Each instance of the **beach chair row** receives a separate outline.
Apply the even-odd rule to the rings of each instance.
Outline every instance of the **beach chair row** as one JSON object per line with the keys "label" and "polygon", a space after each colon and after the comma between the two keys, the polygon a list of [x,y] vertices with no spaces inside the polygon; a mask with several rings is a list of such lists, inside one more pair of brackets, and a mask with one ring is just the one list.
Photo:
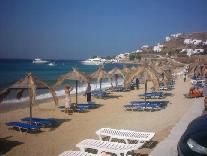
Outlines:
{"label": "beach chair row", "polygon": [[13,128],[17,128],[21,133],[23,131],[21,130],[26,130],[26,132],[37,131],[38,131],[42,128],[45,127],[49,127],[55,124],[54,121],[55,120],[49,119],[35,118],[31,118],[27,117],[20,120],[23,122],[10,122],[6,123],[6,125]]}
{"label": "beach chair row", "polygon": [[[107,152],[115,154],[119,156],[122,154],[125,156],[126,156],[128,152],[136,150],[142,147],[146,142],[151,140],[154,137],[155,133],[153,132],[138,132],[127,130],[120,130],[108,128],[101,128],[100,130],[96,131],[96,134],[99,136],[100,140],[90,139],[86,139],[77,144],[76,146],[79,147],[80,151],[66,151],[59,155],[60,156],[76,156],[74,155],[81,156],[96,156],[93,154],[85,152],[87,148],[88,149],[95,149],[97,150],[97,154],[95,155],[99,155],[103,152]],[[111,142],[113,138],[117,139],[121,139],[125,141],[125,143]],[[130,145],[129,140],[136,140],[136,143],[131,144]],[[103,141],[103,137],[107,137],[105,136],[109,137],[109,140],[107,141]]]}
{"label": "beach chair row", "polygon": [[146,93],[142,94],[139,94],[139,96],[143,98],[146,97],[148,99],[160,99],[165,98],[165,93],[163,92],[150,92],[148,93],[144,94]]}
{"label": "beach chair row", "polygon": [[163,101],[145,101],[147,102],[143,101],[131,101],[130,103],[123,106],[125,110],[138,111],[146,111],[144,110],[151,111],[160,110],[165,107],[166,103],[165,105]]}

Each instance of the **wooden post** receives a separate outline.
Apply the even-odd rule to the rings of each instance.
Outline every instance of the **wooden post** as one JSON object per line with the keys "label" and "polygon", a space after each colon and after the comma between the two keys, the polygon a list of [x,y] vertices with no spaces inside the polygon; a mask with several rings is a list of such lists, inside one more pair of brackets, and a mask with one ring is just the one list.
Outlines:
{"label": "wooden post", "polygon": [[102,77],[100,80],[100,90],[102,90],[102,87],[101,82],[102,84]]}
{"label": "wooden post", "polygon": [[146,104],[146,100],[147,88],[147,80],[145,80],[145,102]]}
{"label": "wooden post", "polygon": [[76,106],[78,102],[78,92],[77,94],[78,88],[78,80],[76,80]]}
{"label": "wooden post", "polygon": [[[32,98],[30,94],[29,97],[29,103],[30,107],[29,105],[30,109],[30,124],[32,124]],[[30,92],[31,94],[31,91]]]}

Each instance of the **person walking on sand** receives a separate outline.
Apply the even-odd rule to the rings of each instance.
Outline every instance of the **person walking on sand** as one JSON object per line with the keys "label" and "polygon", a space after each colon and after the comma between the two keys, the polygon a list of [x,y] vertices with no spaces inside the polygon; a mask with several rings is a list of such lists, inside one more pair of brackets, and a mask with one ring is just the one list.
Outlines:
{"label": "person walking on sand", "polygon": [[204,110],[207,114],[207,77],[205,80],[205,84],[203,89],[204,103]]}
{"label": "person walking on sand", "polygon": [[184,82],[186,82],[186,73],[184,73]]}
{"label": "person walking on sand", "polygon": [[71,100],[70,93],[73,89],[73,88],[67,85],[66,84],[64,88],[65,94],[65,111],[64,112],[68,114],[69,114],[69,112],[71,108]]}
{"label": "person walking on sand", "polygon": [[87,101],[88,103],[91,102],[91,86],[89,82],[88,85],[86,89],[85,95],[87,96]]}
{"label": "person walking on sand", "polygon": [[139,78],[136,78],[136,88],[138,91],[139,87]]}

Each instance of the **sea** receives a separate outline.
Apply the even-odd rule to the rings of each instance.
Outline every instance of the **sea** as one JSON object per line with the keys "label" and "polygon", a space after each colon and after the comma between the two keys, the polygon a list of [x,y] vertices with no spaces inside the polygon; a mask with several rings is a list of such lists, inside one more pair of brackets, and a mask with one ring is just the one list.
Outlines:
{"label": "sea", "polygon": [[[50,60],[56,65],[52,66],[49,66],[48,63],[44,64],[35,64],[31,62],[34,60],[24,59],[0,59],[0,88],[1,92],[4,89],[8,87],[17,81],[23,78],[26,74],[31,72],[35,76],[42,81],[46,82],[50,86],[54,85],[59,76],[60,76],[69,72],[74,68],[78,69],[79,70],[88,74],[90,74],[97,70],[100,66],[92,65],[85,65],[81,64],[81,60]],[[24,102],[28,100],[28,94],[29,93],[25,92],[24,97],[19,100],[15,99],[15,93],[11,93],[3,102],[4,104],[7,103],[11,104],[12,103],[19,103]],[[118,63],[114,64],[110,63],[111,64],[104,64],[104,70],[109,71],[115,67],[122,68],[125,66],[130,67],[135,66],[137,65],[130,64],[126,64],[128,65]],[[56,93],[58,97],[59,96],[63,96],[64,92],[63,88],[65,84],[75,87],[75,81],[67,80],[57,89]],[[43,90],[37,90],[37,94],[36,99],[38,100],[42,100],[46,99],[51,98],[51,94],[47,92],[49,91]],[[78,83],[78,93],[84,92],[86,88],[86,84],[82,83]],[[107,79],[102,81],[102,88],[110,87],[112,82]],[[98,84],[96,80],[93,80],[91,84],[92,88],[92,90],[99,89],[99,82]],[[120,77],[118,80],[118,84],[122,84],[124,80]],[[72,92],[73,95],[75,92],[75,88]]]}

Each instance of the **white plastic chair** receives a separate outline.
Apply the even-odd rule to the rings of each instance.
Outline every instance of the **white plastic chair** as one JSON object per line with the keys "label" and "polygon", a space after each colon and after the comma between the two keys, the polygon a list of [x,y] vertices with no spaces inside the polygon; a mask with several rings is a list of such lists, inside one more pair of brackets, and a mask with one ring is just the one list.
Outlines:
{"label": "white plastic chair", "polygon": [[76,147],[79,147],[82,152],[85,152],[85,149],[90,148],[90,149],[94,149],[98,150],[97,155],[100,155],[102,151],[103,152],[107,152],[114,153],[119,156],[121,156],[121,154],[125,154],[123,155],[126,156],[127,154],[127,152],[135,150],[143,146],[144,143],[139,142],[138,144],[126,144],[114,142],[105,141],[90,139],[86,139],[77,144]]}
{"label": "white plastic chair", "polygon": [[144,142],[149,141],[154,137],[155,133],[153,132],[137,132],[129,130],[120,130],[108,128],[102,128],[97,131],[96,132],[96,133],[99,137],[101,141],[103,136],[106,136],[110,137],[109,141],[110,141],[114,138],[124,140],[126,144],[129,144],[129,140],[131,140],[139,142]]}

